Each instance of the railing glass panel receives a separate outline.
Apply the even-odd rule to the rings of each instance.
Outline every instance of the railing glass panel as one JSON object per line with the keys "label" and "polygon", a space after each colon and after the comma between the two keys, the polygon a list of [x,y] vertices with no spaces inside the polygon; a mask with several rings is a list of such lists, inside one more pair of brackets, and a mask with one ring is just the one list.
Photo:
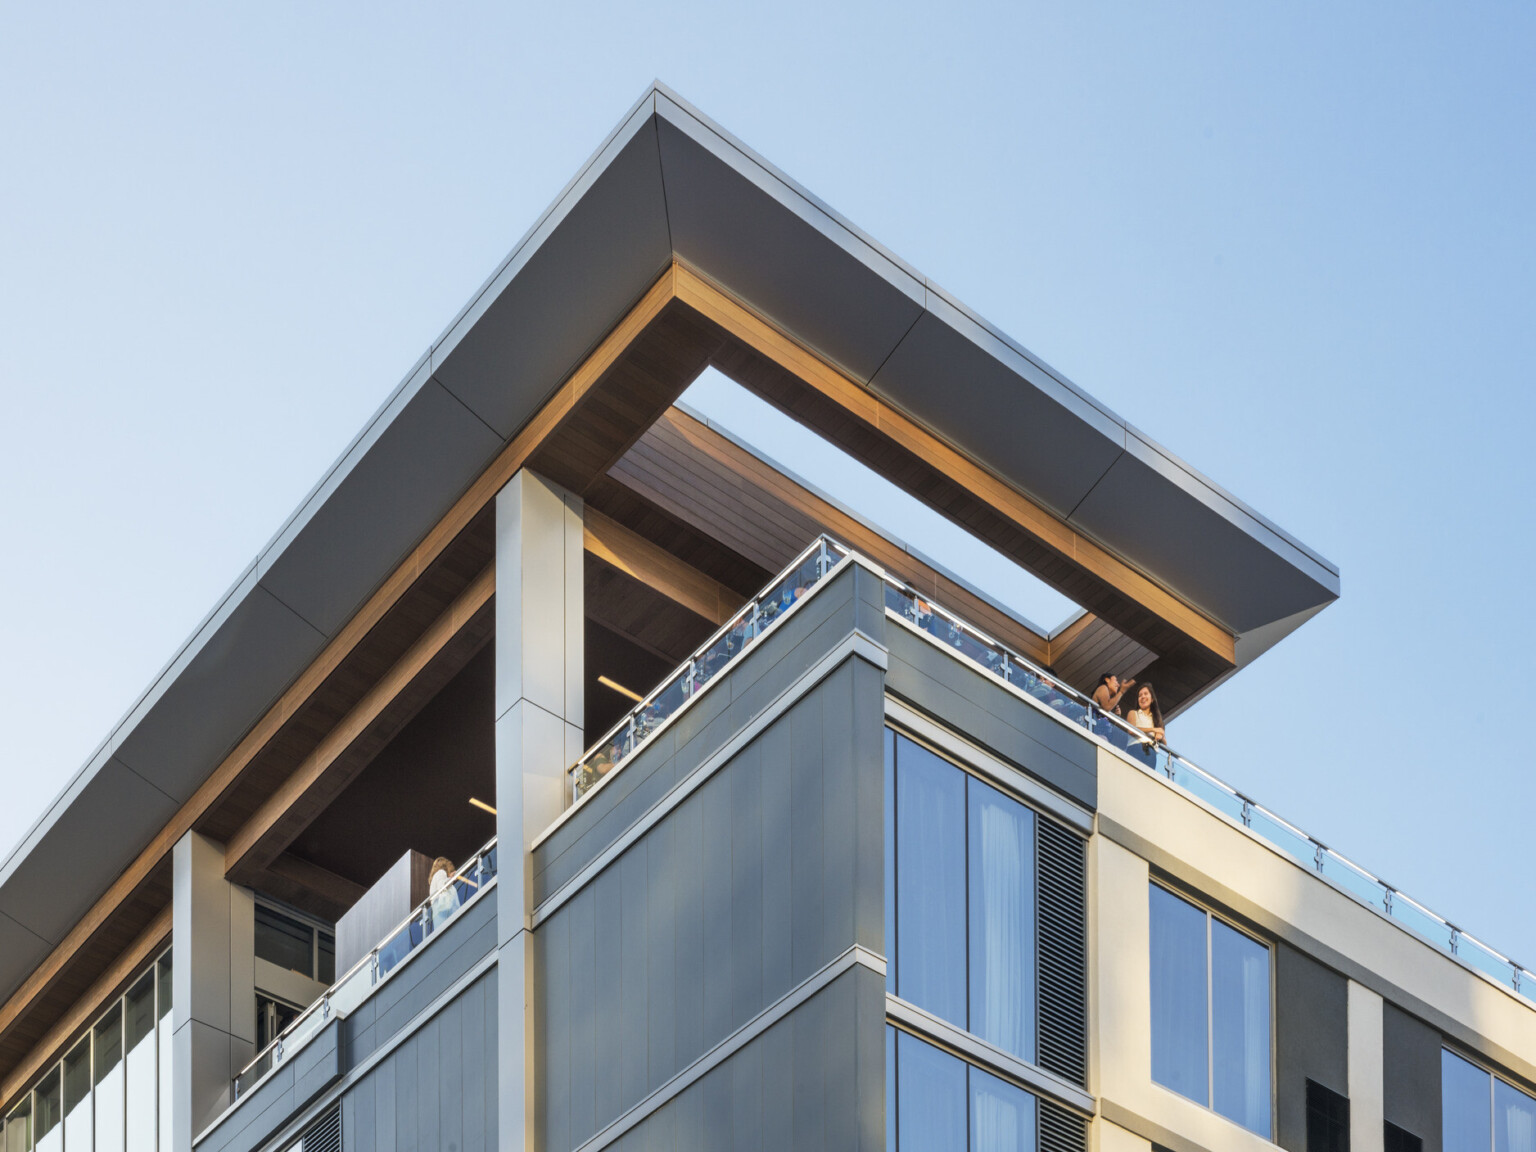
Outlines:
{"label": "railing glass panel", "polygon": [[649,694],[583,756],[569,771],[570,800],[578,801],[678,714],[706,684],[718,676],[792,609],[847,553],[847,549],[824,537],[817,540],[769,584],[766,590],[750,601],[669,678]]}
{"label": "railing glass panel", "polygon": [[493,839],[456,873],[446,885],[413,910],[408,918],[292,1022],[234,1080],[234,1097],[238,1099],[268,1073],[292,1056],[333,1018],[344,1017],[357,1008],[381,981],[436,932],[446,927],[477,894],[485,889],[496,876],[497,850]]}

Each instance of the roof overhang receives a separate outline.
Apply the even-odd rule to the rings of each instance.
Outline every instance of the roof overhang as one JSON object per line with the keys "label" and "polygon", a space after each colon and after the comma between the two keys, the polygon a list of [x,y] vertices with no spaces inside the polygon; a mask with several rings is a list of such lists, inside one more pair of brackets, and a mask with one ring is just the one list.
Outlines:
{"label": "roof overhang", "polygon": [[8,995],[57,943],[402,559],[674,260],[697,272],[875,395],[907,414],[1234,635],[1239,667],[1338,597],[1338,569],[1134,429],[939,289],[659,84],[645,95],[436,342],[0,867],[0,999]]}

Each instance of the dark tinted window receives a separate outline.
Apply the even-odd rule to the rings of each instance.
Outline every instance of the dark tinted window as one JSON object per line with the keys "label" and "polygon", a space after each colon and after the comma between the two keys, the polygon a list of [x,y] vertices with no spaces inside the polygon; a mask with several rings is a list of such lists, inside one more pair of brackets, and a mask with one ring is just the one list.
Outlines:
{"label": "dark tinted window", "polygon": [[1347,1098],[1311,1080],[1306,1080],[1307,1152],[1349,1152],[1349,1102]]}
{"label": "dark tinted window", "polygon": [[1421,1138],[1388,1121],[1384,1125],[1384,1152],[1423,1152],[1423,1142]]}
{"label": "dark tinted window", "polygon": [[286,970],[297,972],[309,977],[314,976],[313,929],[309,924],[259,904],[255,907],[255,955]]}

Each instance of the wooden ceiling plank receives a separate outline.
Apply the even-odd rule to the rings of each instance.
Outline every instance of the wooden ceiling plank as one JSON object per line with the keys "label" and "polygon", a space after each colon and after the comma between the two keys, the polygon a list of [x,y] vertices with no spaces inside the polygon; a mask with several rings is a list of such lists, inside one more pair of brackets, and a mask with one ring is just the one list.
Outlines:
{"label": "wooden ceiling plank", "polygon": [[717,626],[726,623],[745,601],[743,597],[597,510],[589,507],[584,512],[584,538],[586,551],[622,572],[644,583]]}

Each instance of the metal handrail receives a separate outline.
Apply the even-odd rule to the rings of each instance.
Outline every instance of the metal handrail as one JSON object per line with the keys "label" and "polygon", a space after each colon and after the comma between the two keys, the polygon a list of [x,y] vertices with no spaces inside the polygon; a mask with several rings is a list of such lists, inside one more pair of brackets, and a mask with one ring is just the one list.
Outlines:
{"label": "metal handrail", "polygon": [[1467,932],[1257,802],[1223,782],[1188,759],[1060,681],[1051,674],[885,572],[888,610],[918,629],[959,650],[958,655],[1049,705],[1064,721],[1082,727],[1154,774],[1160,774],[1202,804],[1232,819],[1344,891],[1450,955],[1507,986],[1527,1000],[1536,1001],[1536,974]]}
{"label": "metal handrail", "polygon": [[[578,801],[655,737],[692,702],[701,687],[727,669],[790,612],[802,594],[825,578],[851,551],[828,536],[821,535],[806,548],[697,649],[672,675],[638,702],[567,770],[572,802]],[[814,561],[814,574],[807,584],[790,589],[787,581],[806,574],[805,569]],[[723,643],[723,661],[712,660]],[[734,640],[740,645],[730,652]]]}
{"label": "metal handrail", "polygon": [[[356,1004],[338,1007],[338,993],[351,990],[359,975],[366,971],[368,978],[357,998],[358,1003],[441,925],[433,921],[435,895],[430,895],[382,937],[380,942],[293,1020],[234,1077],[233,1099],[238,1100],[242,1094],[301,1047],[334,1016],[346,1016]],[[476,891],[456,907],[443,923],[454,918],[496,875],[496,840],[494,836],[449,878],[448,885],[464,884]],[[405,932],[406,948],[387,964],[381,964],[381,951],[397,940]],[[409,931],[414,924],[421,927],[420,939],[414,939]]]}

